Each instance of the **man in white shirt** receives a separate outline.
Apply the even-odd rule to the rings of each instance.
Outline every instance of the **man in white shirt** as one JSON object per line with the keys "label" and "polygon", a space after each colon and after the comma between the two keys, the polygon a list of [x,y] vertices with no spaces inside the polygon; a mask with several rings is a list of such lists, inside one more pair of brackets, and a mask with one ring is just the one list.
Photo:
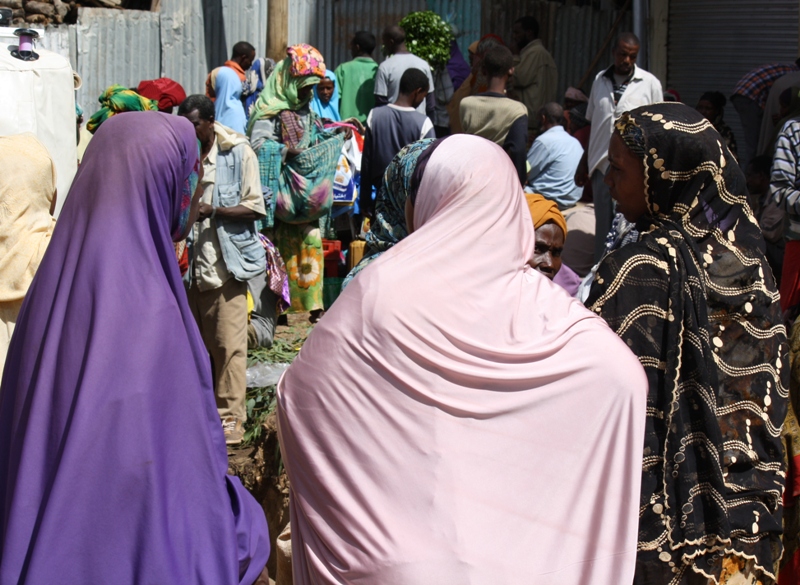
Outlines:
{"label": "man in white shirt", "polygon": [[384,51],[389,57],[381,63],[376,74],[374,90],[375,100],[375,106],[387,105],[396,101],[399,94],[400,81],[405,71],[411,68],[419,69],[425,73],[429,81],[428,95],[425,101],[417,107],[417,111],[434,120],[435,108],[435,90],[433,78],[429,64],[424,60],[414,55],[408,51],[405,40],[405,33],[401,27],[395,25],[387,27],[384,31],[382,39]]}
{"label": "man in white shirt", "polygon": [[596,226],[595,237],[595,261],[599,261],[604,251],[606,238],[614,217],[614,205],[604,178],[608,168],[608,150],[615,120],[624,113],[638,107],[663,101],[662,86],[658,79],[650,73],[635,65],[641,43],[634,33],[623,33],[618,37],[613,54],[614,64],[597,75],[591,90],[586,117],[592,124],[589,147],[581,160],[575,175],[575,183],[582,187],[591,179],[594,201]]}

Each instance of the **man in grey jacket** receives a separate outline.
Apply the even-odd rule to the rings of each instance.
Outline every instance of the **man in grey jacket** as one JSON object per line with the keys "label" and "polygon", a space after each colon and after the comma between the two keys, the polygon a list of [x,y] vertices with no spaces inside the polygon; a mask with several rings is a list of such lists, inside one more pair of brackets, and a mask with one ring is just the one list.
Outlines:
{"label": "man in grey jacket", "polygon": [[192,95],[180,105],[178,113],[194,124],[201,149],[201,159],[204,173],[201,182],[203,193],[199,206],[199,216],[189,238],[188,300],[211,358],[216,402],[228,444],[239,444],[243,436],[243,424],[246,418],[245,397],[246,389],[247,329],[247,281],[266,270],[266,257],[256,229],[256,220],[265,217],[265,205],[260,182],[257,158],[246,137],[214,121],[214,104],[206,96]]}

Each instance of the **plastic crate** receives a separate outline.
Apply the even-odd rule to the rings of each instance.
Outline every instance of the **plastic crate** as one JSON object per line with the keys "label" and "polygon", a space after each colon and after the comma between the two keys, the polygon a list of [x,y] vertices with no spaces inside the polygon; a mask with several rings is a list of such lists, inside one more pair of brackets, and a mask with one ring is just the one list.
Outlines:
{"label": "plastic crate", "polygon": [[324,278],[332,277],[334,278],[339,277],[339,265],[342,261],[341,245],[341,241],[337,240],[327,240],[323,239],[322,242],[325,267],[324,272]]}

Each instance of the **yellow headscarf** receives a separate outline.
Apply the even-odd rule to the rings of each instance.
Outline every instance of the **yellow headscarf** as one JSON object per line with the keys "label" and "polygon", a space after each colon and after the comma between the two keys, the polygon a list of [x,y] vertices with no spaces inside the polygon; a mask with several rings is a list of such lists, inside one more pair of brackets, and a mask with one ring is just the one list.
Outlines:
{"label": "yellow headscarf", "polygon": [[55,222],[49,210],[56,190],[55,166],[46,148],[30,133],[0,137],[0,157],[7,172],[0,173],[0,303],[22,300],[31,283],[51,237]]}
{"label": "yellow headscarf", "polygon": [[539,194],[531,193],[525,193],[526,198],[533,221],[535,230],[549,221],[551,221],[563,230],[565,239],[567,234],[567,227],[565,219],[559,210],[557,204]]}

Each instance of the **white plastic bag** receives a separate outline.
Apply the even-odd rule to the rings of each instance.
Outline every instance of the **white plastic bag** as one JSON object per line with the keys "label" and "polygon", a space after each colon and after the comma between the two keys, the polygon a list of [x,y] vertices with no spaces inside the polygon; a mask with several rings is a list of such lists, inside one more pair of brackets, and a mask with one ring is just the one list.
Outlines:
{"label": "white plastic bag", "polygon": [[276,385],[283,373],[289,366],[289,364],[274,364],[263,362],[259,362],[246,369],[246,384],[248,388],[259,388]]}

